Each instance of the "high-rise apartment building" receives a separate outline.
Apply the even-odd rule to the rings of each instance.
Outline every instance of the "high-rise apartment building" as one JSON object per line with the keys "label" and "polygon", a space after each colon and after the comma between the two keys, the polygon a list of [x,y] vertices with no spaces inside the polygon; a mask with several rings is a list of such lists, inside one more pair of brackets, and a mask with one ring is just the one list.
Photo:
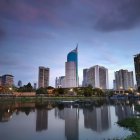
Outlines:
{"label": "high-rise apartment building", "polygon": [[140,85],[140,54],[138,54],[134,56],[134,60],[135,72],[136,77],[137,87],[139,87]]}
{"label": "high-rise apartment building", "polygon": [[65,64],[65,79],[66,77],[65,81],[66,80],[65,86],[69,88],[72,87],[78,87],[79,80],[78,79],[78,48],[76,47],[77,48],[68,53],[67,58],[67,62]]}
{"label": "high-rise apartment building", "polygon": [[5,76],[4,74],[1,78],[1,85],[6,86],[10,86],[10,87],[14,85],[14,76],[7,74]]}
{"label": "high-rise apartment building", "polygon": [[124,70],[122,69],[120,70],[115,72],[115,78],[116,86],[116,90],[124,89],[125,90],[132,88],[134,88],[134,87],[133,72],[131,71],[129,72],[128,70]]}
{"label": "high-rise apartment building", "polygon": [[39,89],[41,87],[43,87],[44,88],[49,86],[49,80],[50,74],[50,70],[51,69],[47,68],[40,66],[39,69],[38,84]]}
{"label": "high-rise apartment building", "polygon": [[108,69],[105,68],[105,67],[97,65],[94,66],[88,69],[84,69],[83,72],[83,86],[87,86],[90,85],[94,88],[97,88],[108,89]]}

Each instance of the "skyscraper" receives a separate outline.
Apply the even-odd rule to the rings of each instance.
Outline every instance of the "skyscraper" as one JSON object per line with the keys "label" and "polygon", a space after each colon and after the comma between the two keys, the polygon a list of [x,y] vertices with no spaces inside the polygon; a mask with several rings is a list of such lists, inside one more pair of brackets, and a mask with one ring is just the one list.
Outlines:
{"label": "skyscraper", "polygon": [[40,66],[39,69],[38,84],[39,89],[41,87],[43,87],[44,88],[49,86],[49,80],[50,74],[50,70],[51,69],[47,68]]}
{"label": "skyscraper", "polygon": [[134,56],[134,60],[135,72],[136,77],[137,87],[139,87],[140,85],[140,54],[138,54]]}
{"label": "skyscraper", "polygon": [[67,62],[65,64],[65,69],[66,83],[66,87],[78,87],[78,47],[77,45],[76,49],[75,49],[68,53],[67,58]]}
{"label": "skyscraper", "polygon": [[86,86],[90,85],[94,88],[97,88],[108,89],[108,69],[104,68],[106,67],[96,65],[88,69],[84,69],[83,72],[84,76],[83,74],[83,80],[84,86]]}
{"label": "skyscraper", "polygon": [[129,72],[128,70],[124,70],[122,69],[120,70],[115,72],[115,76],[116,88],[118,90],[122,89],[126,90],[130,88],[134,88],[134,87],[133,72],[131,71]]}

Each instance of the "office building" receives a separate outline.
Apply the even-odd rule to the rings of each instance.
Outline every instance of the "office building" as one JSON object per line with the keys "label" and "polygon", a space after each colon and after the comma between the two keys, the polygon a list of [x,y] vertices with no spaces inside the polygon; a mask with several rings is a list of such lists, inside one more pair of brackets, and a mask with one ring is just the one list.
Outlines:
{"label": "office building", "polygon": [[108,89],[108,69],[107,69],[104,67],[102,66],[96,65],[88,69],[84,69],[83,72],[83,86],[87,86],[90,85],[94,88]]}
{"label": "office building", "polygon": [[37,87],[37,83],[34,83],[34,87],[33,87],[36,91]]}
{"label": "office building", "polygon": [[88,81],[87,77],[88,69],[84,69],[83,72],[83,80],[82,85],[83,87],[87,87],[88,85]]}
{"label": "office building", "polygon": [[65,88],[65,76],[60,76],[62,77],[56,77],[55,84],[55,88]]}
{"label": "office building", "polygon": [[67,88],[76,87],[78,87],[79,80],[78,79],[78,48],[76,47],[77,48],[68,53],[67,58],[67,62],[65,64],[65,79],[66,77],[65,81],[66,79],[65,83],[66,81],[65,85]]}
{"label": "office building", "polygon": [[50,70],[51,69],[47,68],[40,66],[39,69],[38,84],[39,89],[41,87],[43,87],[44,88],[49,86],[49,80],[50,74]]}
{"label": "office building", "polygon": [[18,82],[18,87],[22,87],[22,81],[20,79]]}
{"label": "office building", "polygon": [[134,56],[134,60],[135,72],[136,79],[137,87],[139,87],[140,85],[140,54],[138,54]]}
{"label": "office building", "polygon": [[11,88],[14,84],[14,76],[7,74],[5,75],[3,75],[1,79],[1,85],[6,86],[10,86]]}
{"label": "office building", "polygon": [[122,90],[120,89],[124,90],[127,90],[131,88],[135,88],[134,87],[133,72],[131,71],[129,72],[128,70],[124,70],[122,69],[120,70],[115,72],[115,78],[116,86],[116,90]]}

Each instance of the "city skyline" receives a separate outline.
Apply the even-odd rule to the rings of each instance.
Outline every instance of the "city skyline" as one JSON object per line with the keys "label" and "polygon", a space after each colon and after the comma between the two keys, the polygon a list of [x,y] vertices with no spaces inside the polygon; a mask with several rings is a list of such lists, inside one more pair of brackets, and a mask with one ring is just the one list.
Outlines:
{"label": "city skyline", "polygon": [[87,68],[93,65],[101,65],[109,69],[109,88],[113,87],[114,72],[120,69],[126,69],[134,72],[134,55],[140,53],[140,42],[139,38],[140,34],[140,0],[116,0],[118,1],[106,0],[103,1],[99,0],[77,0],[79,1],[71,0],[72,1],[66,0],[43,0],[39,1],[35,0],[25,0],[21,1],[15,0],[0,0],[0,49],[1,47],[0,56],[0,75],[9,74],[14,75],[15,82],[16,86],[20,79],[25,85],[29,82],[34,83],[38,81],[38,66],[50,67],[50,85],[55,86],[55,78],[60,75],[64,75],[65,71],[65,64],[66,58],[65,54],[71,50],[78,42],[79,46],[78,54],[79,80],[80,86],[82,83],[82,77],[83,69]]}

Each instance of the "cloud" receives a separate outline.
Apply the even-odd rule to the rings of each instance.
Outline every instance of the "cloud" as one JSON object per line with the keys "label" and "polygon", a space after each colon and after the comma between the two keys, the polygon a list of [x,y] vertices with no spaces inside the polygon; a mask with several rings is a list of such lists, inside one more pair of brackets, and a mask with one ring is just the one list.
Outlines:
{"label": "cloud", "polygon": [[99,0],[94,0],[94,6],[96,15],[96,20],[94,28],[97,30],[105,32],[119,30],[127,30],[136,27],[140,25],[140,1],[138,0],[103,0],[105,1]]}
{"label": "cloud", "polygon": [[2,39],[6,36],[6,32],[2,29],[0,29],[0,41]]}
{"label": "cloud", "polygon": [[71,2],[68,0],[52,0],[54,1],[46,0],[25,0],[21,1],[17,0],[1,0],[0,3],[0,17],[5,19],[17,21],[21,22],[34,24],[43,23],[43,25],[45,21],[46,26],[54,25],[55,26],[60,26],[62,21],[60,20],[58,15],[59,11],[59,10],[56,9],[61,9],[66,6],[68,6]]}
{"label": "cloud", "polygon": [[19,61],[18,61],[14,59],[4,58],[6,59],[0,59],[0,67],[6,68],[10,70],[12,68],[14,68],[18,66],[19,65],[20,65]]}
{"label": "cloud", "polygon": [[93,27],[98,31],[104,32],[108,32],[118,30],[126,30],[134,28],[139,26],[140,24],[140,1],[138,0],[81,0],[82,4],[84,4],[86,9],[89,11],[89,15],[90,15],[89,19],[92,23]]}
{"label": "cloud", "polygon": [[91,28],[91,27],[98,31],[105,32],[107,32],[119,30],[126,30],[134,28],[139,26],[140,24],[140,0],[76,0],[78,1],[72,0],[21,0],[23,1],[15,0],[0,0],[0,20],[5,19],[11,20],[24,23],[31,24],[31,25],[35,24],[39,25],[43,24],[47,27],[71,27],[81,27],[83,29]]}
{"label": "cloud", "polygon": [[33,30],[26,28],[19,28],[21,29],[12,32],[13,35],[17,37],[20,37],[30,39],[54,39],[55,38],[55,34],[50,32],[46,33],[48,32],[42,31]]}

